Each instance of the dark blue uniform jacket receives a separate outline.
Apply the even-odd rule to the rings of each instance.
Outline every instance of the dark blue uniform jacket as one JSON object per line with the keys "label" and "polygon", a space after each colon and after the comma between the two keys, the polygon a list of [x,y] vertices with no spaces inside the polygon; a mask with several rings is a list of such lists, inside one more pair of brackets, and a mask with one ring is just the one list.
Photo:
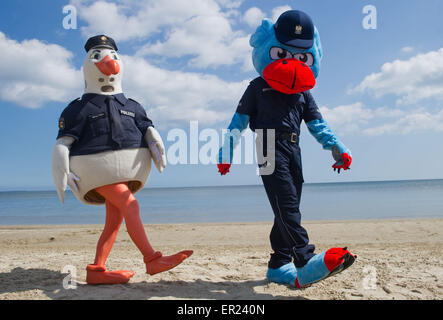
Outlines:
{"label": "dark blue uniform jacket", "polygon": [[300,135],[300,126],[302,119],[306,122],[323,118],[312,96],[309,91],[302,93],[290,95],[278,92],[270,87],[262,77],[257,77],[249,85],[241,99],[236,111],[237,113],[249,115],[250,119],[249,125],[251,130],[260,129],[273,129],[280,131],[294,132]]}
{"label": "dark blue uniform jacket", "polygon": [[135,148],[148,148],[144,136],[148,127],[153,126],[152,121],[148,118],[144,109],[140,104],[133,100],[126,98],[123,94],[119,94],[111,96],[95,94],[84,94],[81,99],[77,99],[69,104],[62,113],[59,122],[59,130],[57,139],[63,136],[68,136],[72,137],[76,140],[72,145],[70,151],[71,156],[97,153],[111,150],[115,150]]}

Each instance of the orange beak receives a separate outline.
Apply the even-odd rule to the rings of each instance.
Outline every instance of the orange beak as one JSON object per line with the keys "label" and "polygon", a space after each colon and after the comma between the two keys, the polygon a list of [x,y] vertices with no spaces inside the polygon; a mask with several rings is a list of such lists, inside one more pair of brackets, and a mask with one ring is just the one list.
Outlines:
{"label": "orange beak", "polygon": [[115,75],[119,73],[120,69],[120,67],[117,61],[113,60],[108,54],[106,57],[99,62],[94,64],[97,66],[97,67],[104,75],[109,76],[113,74]]}

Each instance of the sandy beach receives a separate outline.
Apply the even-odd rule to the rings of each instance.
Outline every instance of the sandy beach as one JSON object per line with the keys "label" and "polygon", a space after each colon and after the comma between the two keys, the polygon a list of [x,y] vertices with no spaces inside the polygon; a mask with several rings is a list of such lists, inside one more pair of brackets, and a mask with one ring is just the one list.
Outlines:
{"label": "sandy beach", "polygon": [[[153,247],[167,255],[183,249],[194,249],[194,255],[172,271],[150,276],[146,274],[142,258],[123,226],[107,263],[108,269],[129,269],[136,273],[129,283],[124,285],[112,285],[90,286],[85,283],[85,265],[93,262],[96,244],[101,232],[102,225],[48,226],[0,226],[0,299],[248,299],[443,299],[443,219],[406,219],[401,220],[335,221],[305,221],[304,225],[310,234],[311,242],[315,244],[319,252],[335,246],[346,246],[358,256],[356,263],[344,272],[301,290],[267,282],[265,276],[270,248],[268,237],[271,227],[268,223],[145,225]],[[63,289],[63,279],[68,275],[62,271],[69,264],[76,269],[77,289]]]}

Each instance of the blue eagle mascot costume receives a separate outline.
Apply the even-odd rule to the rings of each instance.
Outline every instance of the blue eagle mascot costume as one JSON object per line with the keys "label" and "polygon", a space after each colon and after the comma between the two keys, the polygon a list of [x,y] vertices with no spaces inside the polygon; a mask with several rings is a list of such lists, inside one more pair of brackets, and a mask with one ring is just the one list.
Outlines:
{"label": "blue eagle mascot costume", "polygon": [[300,124],[304,120],[309,131],[326,150],[331,150],[335,162],[332,167],[337,171],[350,169],[352,159],[350,150],[339,140],[321,114],[309,90],[314,87],[319,71],[323,53],[319,34],[311,19],[306,13],[296,10],[290,10],[282,13],[275,24],[265,18],[250,39],[250,44],[253,48],[252,57],[254,67],[260,76],[250,82],[239,103],[219,152],[218,168],[221,175],[228,173],[232,162],[234,148],[239,142],[242,132],[249,126],[251,130],[263,133],[262,147],[267,151],[271,136],[275,145],[271,148],[273,154],[273,165],[265,161],[261,163],[257,148],[258,167],[262,169],[271,166],[273,170],[260,173],[269,200],[274,213],[274,222],[270,236],[271,246],[273,251],[268,264],[267,279],[271,282],[286,284],[296,288],[303,288],[344,270],[354,263],[356,256],[345,248],[332,248],[320,254],[314,254],[315,246],[310,244],[307,232],[301,225],[301,214],[299,209],[303,180],[300,148],[299,147]]}

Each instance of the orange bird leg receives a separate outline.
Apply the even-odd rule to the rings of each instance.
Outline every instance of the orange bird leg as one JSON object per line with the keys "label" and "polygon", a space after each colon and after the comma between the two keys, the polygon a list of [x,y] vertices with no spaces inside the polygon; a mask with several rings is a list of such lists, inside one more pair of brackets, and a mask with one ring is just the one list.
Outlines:
{"label": "orange bird leg", "polygon": [[106,220],[104,229],[99,240],[97,244],[96,255],[95,259],[94,264],[98,266],[104,266],[107,259],[117,236],[117,234],[123,221],[123,216],[118,209],[106,200],[105,204],[106,206]]}
{"label": "orange bird leg", "polygon": [[154,274],[172,269],[192,254],[192,250],[186,250],[170,256],[162,256],[161,252],[156,252],[149,243],[144,227],[140,218],[139,207],[138,203],[134,196],[125,183],[118,183],[97,188],[96,190],[122,214],[125,220],[127,230],[132,240],[142,254],[147,268],[147,273]]}
{"label": "orange bird leg", "polygon": [[105,264],[114,243],[121,224],[123,220],[123,216],[116,207],[112,205],[109,201],[106,201],[106,220],[104,229],[97,244],[95,261],[93,265],[88,265],[87,270],[87,284],[118,284],[127,283],[134,274],[132,271],[124,270],[110,271],[106,271]]}

